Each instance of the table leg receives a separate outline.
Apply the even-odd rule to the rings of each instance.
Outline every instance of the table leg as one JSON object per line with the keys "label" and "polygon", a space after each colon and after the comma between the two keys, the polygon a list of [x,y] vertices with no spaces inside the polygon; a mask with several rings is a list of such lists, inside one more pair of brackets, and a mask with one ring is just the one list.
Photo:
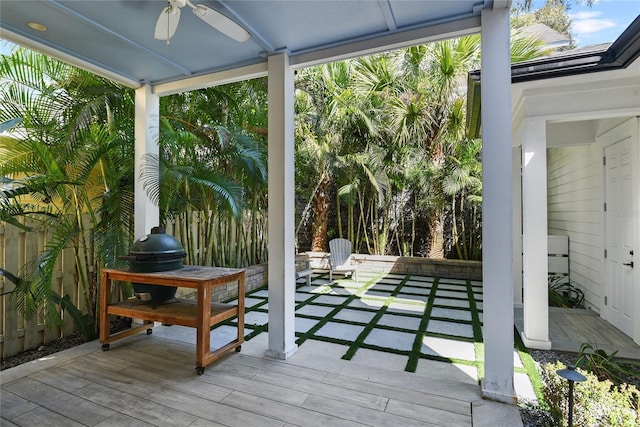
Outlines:
{"label": "table leg", "polygon": [[107,307],[110,301],[109,300],[111,281],[106,272],[103,271],[101,276],[100,297],[99,319],[100,325],[100,340],[103,350],[108,350],[109,346],[106,342],[109,336],[110,328],[107,312]]}
{"label": "table leg", "polygon": [[245,302],[245,274],[246,273],[242,272],[238,281],[238,312],[237,323],[238,333],[237,337],[238,341],[238,347],[236,347],[236,351],[240,351],[240,346],[243,342],[244,338],[244,324]]}
{"label": "table leg", "polygon": [[200,286],[199,287],[197,297],[197,321],[196,344],[196,369],[200,375],[204,372],[204,366],[210,351],[210,328],[209,326],[211,314],[211,308],[210,295],[211,289],[209,284],[205,284]]}

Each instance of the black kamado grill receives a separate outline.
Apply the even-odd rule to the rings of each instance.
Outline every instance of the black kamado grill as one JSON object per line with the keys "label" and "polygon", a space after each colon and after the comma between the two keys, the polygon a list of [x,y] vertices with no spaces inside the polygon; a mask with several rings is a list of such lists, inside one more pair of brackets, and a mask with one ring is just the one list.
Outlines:
{"label": "black kamado grill", "polygon": [[[172,236],[165,233],[164,227],[155,227],[151,229],[151,234],[147,234],[136,241],[130,248],[129,255],[120,257],[122,259],[129,261],[129,268],[130,272],[145,273],[168,271],[179,269],[183,267],[183,260],[186,254],[182,246],[178,240]],[[177,287],[133,283],[133,287],[134,291],[139,298],[146,301],[160,302],[172,299],[176,295]]]}

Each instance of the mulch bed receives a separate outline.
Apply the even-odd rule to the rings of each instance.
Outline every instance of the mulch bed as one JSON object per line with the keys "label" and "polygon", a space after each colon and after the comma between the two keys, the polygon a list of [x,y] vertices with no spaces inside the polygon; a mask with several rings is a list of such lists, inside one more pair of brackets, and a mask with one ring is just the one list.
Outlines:
{"label": "mulch bed", "polygon": [[[0,371],[14,367],[49,355],[82,344],[87,340],[79,333],[77,332],[72,334],[47,343],[35,348],[29,349],[15,355],[2,359],[1,364]],[[131,327],[131,319],[118,318],[111,324],[111,333],[115,333],[127,329]]]}
{"label": "mulch bed", "polygon": [[85,340],[83,336],[76,332],[76,333],[58,339],[42,345],[38,347],[24,351],[15,355],[2,359],[0,370],[8,369],[49,355],[81,344],[85,342]]}

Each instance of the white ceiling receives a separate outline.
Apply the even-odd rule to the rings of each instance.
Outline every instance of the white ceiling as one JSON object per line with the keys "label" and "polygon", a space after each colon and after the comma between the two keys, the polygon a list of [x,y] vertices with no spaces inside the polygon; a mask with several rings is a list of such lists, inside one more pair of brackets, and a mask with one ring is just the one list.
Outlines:
{"label": "white ceiling", "polygon": [[[494,0],[256,0],[193,1],[215,9],[243,26],[252,36],[248,42],[239,43],[223,35],[199,19],[186,8],[183,12],[177,31],[170,44],[153,38],[156,20],[167,3],[163,0],[1,0],[0,5],[0,37],[59,58],[69,60],[132,86],[148,83],[154,85],[264,62],[268,56],[285,50],[300,63],[316,62],[360,52],[404,45],[478,30],[482,8],[494,7]],[[46,25],[47,30],[41,33],[27,26],[28,21]],[[500,0],[500,7],[509,7],[510,1]]]}

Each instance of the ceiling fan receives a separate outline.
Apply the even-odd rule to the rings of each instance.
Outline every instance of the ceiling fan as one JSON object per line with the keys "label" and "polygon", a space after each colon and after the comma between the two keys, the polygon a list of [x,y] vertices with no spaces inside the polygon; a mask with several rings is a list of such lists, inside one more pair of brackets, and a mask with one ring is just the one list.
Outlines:
{"label": "ceiling fan", "polygon": [[227,17],[205,5],[201,4],[194,4],[189,0],[168,0],[168,6],[163,9],[157,21],[155,29],[155,39],[162,40],[166,40],[168,45],[175,33],[180,19],[181,9],[185,6],[189,6],[197,16],[209,25],[227,36],[239,42],[246,42],[251,36],[245,29]]}

